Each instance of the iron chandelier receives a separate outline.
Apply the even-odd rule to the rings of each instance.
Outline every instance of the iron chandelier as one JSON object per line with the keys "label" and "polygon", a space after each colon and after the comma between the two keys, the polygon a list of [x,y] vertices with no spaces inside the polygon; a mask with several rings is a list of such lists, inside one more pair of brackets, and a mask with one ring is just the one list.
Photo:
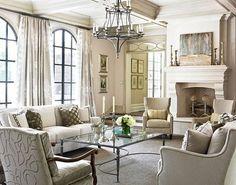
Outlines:
{"label": "iron chandelier", "polygon": [[116,0],[116,3],[111,3],[110,0],[106,0],[106,9],[105,7],[106,15],[106,19],[102,27],[99,27],[94,24],[93,27],[93,35],[99,39],[105,39],[111,41],[116,50],[117,58],[119,58],[119,54],[121,50],[122,45],[128,40],[131,39],[137,39],[143,37],[144,33],[143,32],[143,25],[139,24],[140,25],[133,25],[131,21],[131,0],[126,0],[124,1],[120,0]]}

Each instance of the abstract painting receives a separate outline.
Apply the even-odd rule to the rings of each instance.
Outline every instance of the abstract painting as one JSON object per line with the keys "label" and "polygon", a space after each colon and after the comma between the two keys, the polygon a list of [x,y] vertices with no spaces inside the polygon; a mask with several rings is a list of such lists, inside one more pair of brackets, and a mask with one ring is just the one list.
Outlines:
{"label": "abstract painting", "polygon": [[212,63],[213,43],[213,32],[208,32],[204,33],[200,33],[184,34],[180,35],[180,56],[179,61],[180,59],[180,65],[211,65]]}

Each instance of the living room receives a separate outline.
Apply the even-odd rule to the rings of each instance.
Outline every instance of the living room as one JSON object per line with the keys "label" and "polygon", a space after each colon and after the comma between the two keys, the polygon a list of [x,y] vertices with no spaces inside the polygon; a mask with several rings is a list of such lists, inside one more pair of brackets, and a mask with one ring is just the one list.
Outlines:
{"label": "living room", "polygon": [[[189,184],[189,180],[178,181],[178,176],[184,178],[178,171],[187,171],[192,179],[196,179],[195,169],[180,167],[169,171],[165,156],[163,146],[181,148],[184,137],[188,131],[195,128],[195,122],[209,126],[207,120],[211,116],[211,121],[226,125],[234,128],[225,135],[225,145],[219,153],[207,154],[214,134],[213,130],[206,151],[200,154],[191,150],[190,154],[202,158],[199,162],[200,169],[206,173],[198,175],[204,180],[191,183],[213,185],[236,185],[234,174],[236,170],[236,153],[233,146],[229,152],[227,146],[231,146],[234,135],[235,124],[236,75],[236,2],[232,0],[147,0],[124,0],[120,1],[110,0],[49,0],[0,0],[0,119],[2,127],[29,127],[29,123],[26,113],[33,115],[35,110],[41,117],[42,125],[37,125],[33,128],[46,131],[55,154],[68,157],[78,157],[82,150],[70,150],[84,144],[93,146],[90,153],[96,160],[90,162],[95,165],[90,168],[91,176],[90,180],[70,183],[65,180],[64,184],[96,184],[114,184],[118,182],[125,185],[134,184],[148,184],[170,185]],[[120,131],[119,118],[129,119],[134,120],[135,126],[131,129],[135,138],[120,138],[114,133]],[[98,143],[80,141],[76,142],[70,140],[72,135],[77,136],[79,131],[80,135],[93,131]],[[153,128],[147,128],[150,117],[157,117],[168,122],[168,126]],[[6,184],[17,183],[24,185],[14,171],[15,176],[7,175]],[[204,161],[210,167],[219,169],[221,175],[211,174],[207,175],[207,165],[200,165]],[[225,160],[225,165],[213,162],[216,166],[207,162],[209,156],[221,160]],[[63,184],[62,180],[58,178],[54,181],[50,166],[51,179],[47,184]],[[67,109],[73,112],[78,112],[80,118],[68,118]],[[118,29],[117,25],[122,14],[127,16]],[[105,144],[108,140],[120,143],[116,147]],[[63,125],[64,120],[71,122],[85,123],[79,124]],[[137,139],[137,135],[149,134],[149,130],[151,134],[145,138]],[[6,161],[2,169],[5,173],[9,172]],[[15,121],[15,117],[23,113],[25,117]],[[120,6],[122,10],[128,9],[121,13],[116,9]],[[1,137],[8,138],[5,130]],[[68,104],[75,104],[79,106],[67,107]],[[208,178],[217,180],[204,182]],[[104,132],[111,134],[105,138]],[[30,180],[26,182],[30,185],[34,182]],[[189,163],[195,165],[197,160]],[[110,164],[105,163],[113,158]],[[157,104],[162,108],[154,108]],[[125,114],[132,116],[125,118]],[[115,12],[116,16],[110,17]],[[161,122],[162,126],[167,123]]]}

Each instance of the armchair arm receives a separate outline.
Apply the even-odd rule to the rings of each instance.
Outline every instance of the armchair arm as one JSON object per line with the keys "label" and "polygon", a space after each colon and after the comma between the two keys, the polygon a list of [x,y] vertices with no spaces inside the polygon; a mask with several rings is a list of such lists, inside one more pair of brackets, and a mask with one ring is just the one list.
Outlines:
{"label": "armchair arm", "polygon": [[75,162],[83,159],[89,156],[91,156],[90,161],[90,165],[91,165],[93,181],[93,185],[96,185],[97,184],[97,180],[95,164],[95,154],[99,153],[98,152],[98,150],[94,149],[91,150],[85,153],[84,154],[74,158],[70,158],[59,156],[54,155],[54,157],[47,160],[48,162],[53,161],[70,162]]}
{"label": "armchair arm", "polygon": [[170,124],[171,132],[172,135],[173,133],[173,115],[169,112],[167,115],[167,120]]}
{"label": "armchair arm", "polygon": [[60,156],[56,155],[55,154],[53,158],[49,158],[48,161],[48,162],[53,161],[69,162],[75,162],[83,159],[91,155],[97,154],[99,152],[95,149],[93,149],[85,153],[84,154],[77,157],[71,158]]}
{"label": "armchair arm", "polygon": [[162,147],[160,151],[161,158],[162,162],[161,168],[157,176],[157,185],[168,185],[172,184],[179,185],[188,185],[186,184],[197,185],[203,184],[212,185],[220,185],[224,184],[224,180],[226,173],[228,164],[227,163],[225,157],[223,153],[213,154],[208,155],[191,152],[171,147]]}
{"label": "armchair arm", "polygon": [[170,113],[168,113],[167,116],[167,121],[171,123],[173,123],[173,115]]}

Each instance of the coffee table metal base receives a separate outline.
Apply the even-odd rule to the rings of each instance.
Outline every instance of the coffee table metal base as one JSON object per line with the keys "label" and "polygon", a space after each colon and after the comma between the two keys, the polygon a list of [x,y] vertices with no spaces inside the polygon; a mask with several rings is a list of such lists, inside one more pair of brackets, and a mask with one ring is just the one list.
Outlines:
{"label": "coffee table metal base", "polygon": [[[119,149],[117,149],[116,152],[116,157],[107,161],[97,164],[96,165],[100,171],[106,174],[113,175],[115,175],[117,178],[117,183],[121,182],[119,181],[120,167],[120,160],[121,158],[133,155],[161,155],[158,153],[151,153],[153,152],[145,153],[141,153],[143,152],[137,153],[129,153],[129,151],[123,148]],[[102,166],[108,163],[112,162],[115,161],[116,161],[116,173],[113,173],[102,170],[101,167]],[[120,152],[121,150],[127,152],[126,154],[122,155],[120,155]]]}
{"label": "coffee table metal base", "polygon": [[[117,183],[121,182],[120,181],[119,179],[120,173],[120,159],[127,156],[134,155],[142,154],[161,155],[157,153],[133,153],[129,154],[128,150],[127,150],[122,147],[117,147],[114,145],[113,147],[111,146],[108,148],[113,148],[113,154],[114,153],[116,153],[116,157],[115,158],[104,162],[96,165],[101,166],[105,164],[113,161],[116,160],[116,173],[114,173],[106,172],[100,169],[98,169],[104,173],[111,175],[116,175],[117,179]],[[165,140],[167,136],[166,134],[162,134],[161,139],[162,137],[162,143],[164,147],[165,145]],[[64,139],[61,139],[61,154],[63,157],[63,149]],[[120,154],[120,150],[127,151],[127,154],[121,156]],[[99,148],[100,148],[103,146],[98,143],[96,144],[98,147]],[[107,147],[109,146],[105,146],[103,147]]]}

